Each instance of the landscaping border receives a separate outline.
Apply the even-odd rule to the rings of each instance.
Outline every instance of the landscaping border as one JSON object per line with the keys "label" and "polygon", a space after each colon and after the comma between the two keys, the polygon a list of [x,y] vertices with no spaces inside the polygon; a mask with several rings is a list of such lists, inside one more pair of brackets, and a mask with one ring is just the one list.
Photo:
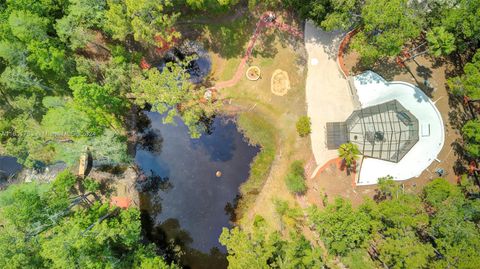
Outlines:
{"label": "landscaping border", "polygon": [[358,33],[359,30],[360,29],[356,28],[351,31],[347,33],[341,42],[338,49],[337,60],[338,65],[341,72],[346,79],[350,76],[349,72],[346,67],[344,61],[344,51],[347,45],[350,41],[353,36]]}

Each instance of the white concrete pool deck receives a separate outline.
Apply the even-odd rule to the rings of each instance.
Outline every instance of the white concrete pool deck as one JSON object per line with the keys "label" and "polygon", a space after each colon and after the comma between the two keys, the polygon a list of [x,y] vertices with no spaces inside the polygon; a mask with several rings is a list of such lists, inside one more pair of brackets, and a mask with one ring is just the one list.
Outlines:
{"label": "white concrete pool deck", "polygon": [[364,185],[377,184],[378,178],[390,175],[395,180],[405,180],[410,178],[419,176],[437,157],[443,147],[445,134],[443,120],[438,110],[433,102],[417,87],[409,83],[401,82],[388,82],[374,72],[368,71],[354,77],[354,83],[360,103],[362,108],[379,104],[396,99],[418,119],[419,123],[419,140],[407,154],[397,163],[390,162],[371,158],[364,158],[361,167],[357,185]]}
{"label": "white concrete pool deck", "polygon": [[352,95],[348,87],[347,81],[340,72],[336,61],[337,59],[338,47],[343,36],[342,32],[326,32],[317,27],[311,22],[307,21],[305,27],[305,44],[308,55],[308,71],[306,83],[306,97],[308,108],[308,115],[311,119],[312,125],[311,141],[312,149],[316,162],[319,167],[334,158],[338,157],[337,150],[328,150],[326,144],[326,123],[334,121],[345,121],[352,112],[354,108]]}

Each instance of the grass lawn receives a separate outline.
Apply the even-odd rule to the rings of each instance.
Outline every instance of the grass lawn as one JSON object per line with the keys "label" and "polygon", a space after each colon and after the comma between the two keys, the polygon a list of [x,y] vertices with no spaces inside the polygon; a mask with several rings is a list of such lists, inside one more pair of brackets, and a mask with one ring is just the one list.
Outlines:
{"label": "grass lawn", "polygon": [[[274,227],[279,229],[280,225],[273,202],[274,198],[286,200],[294,205],[296,199],[286,188],[284,178],[288,172],[288,168],[294,160],[307,160],[312,157],[309,138],[300,138],[296,130],[296,120],[306,114],[305,89],[306,66],[305,61],[306,54],[303,44],[303,40],[289,41],[285,34],[271,29],[266,29],[257,41],[249,65],[258,65],[261,70],[261,78],[257,81],[249,81],[244,77],[233,87],[220,90],[220,96],[231,105],[224,106],[225,112],[234,111],[238,119],[238,125],[252,143],[262,145],[262,150],[252,163],[250,177],[241,187],[242,198],[237,208],[238,223],[245,227],[251,225],[253,217],[257,214],[261,215]],[[211,55],[212,63],[212,77],[214,81],[225,81],[233,78],[258,19],[250,15],[239,17],[232,21],[214,21],[204,24],[189,25],[201,33],[197,40],[202,42]],[[271,76],[277,68],[288,72],[291,88],[285,96],[277,96],[272,93],[270,87]]]}
{"label": "grass lawn", "polygon": [[[239,127],[252,142],[262,145],[262,151],[253,162],[249,180],[241,186],[243,197],[238,206],[239,222],[244,227],[251,223],[254,216],[258,214],[264,217],[269,224],[278,229],[280,225],[273,202],[273,198],[279,198],[295,204],[295,197],[288,192],[284,180],[291,162],[295,160],[302,160],[306,161],[312,156],[309,138],[301,138],[296,132],[296,122],[300,116],[306,115],[305,82],[306,70],[303,65],[304,59],[304,51],[299,40],[298,47],[282,46],[278,39],[268,49],[277,52],[271,57],[254,56],[249,64],[259,66],[261,70],[261,78],[257,81],[249,81],[244,76],[235,87],[223,89],[221,95],[240,111],[238,115],[238,121]],[[271,76],[277,68],[288,72],[291,88],[285,96],[276,96],[270,90]],[[233,65],[234,59],[224,59],[224,66]]]}
{"label": "grass lawn", "polygon": [[242,198],[239,202],[238,209],[247,209],[249,205],[253,204],[257,196],[263,187],[265,180],[269,175],[272,163],[275,158],[277,147],[275,142],[276,140],[276,136],[275,127],[270,124],[265,118],[252,112],[242,112],[238,118],[238,127],[245,135],[249,140],[250,143],[262,146],[262,150],[257,155],[251,164],[250,177],[240,188],[240,192],[242,193]]}
{"label": "grass lawn", "polygon": [[213,78],[217,81],[226,81],[231,79],[234,75],[237,69],[237,68],[241,61],[240,57],[236,58],[232,58],[228,60],[226,60],[221,57],[217,54],[212,54],[211,55],[212,62]]}

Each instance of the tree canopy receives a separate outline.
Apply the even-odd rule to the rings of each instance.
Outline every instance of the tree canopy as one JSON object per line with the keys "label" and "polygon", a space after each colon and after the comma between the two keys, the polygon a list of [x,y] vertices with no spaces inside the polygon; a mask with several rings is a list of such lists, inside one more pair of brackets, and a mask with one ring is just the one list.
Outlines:
{"label": "tree canopy", "polygon": [[0,267],[5,268],[161,268],[178,268],[174,265],[167,264],[162,257],[156,254],[156,248],[152,245],[146,245],[142,242],[140,217],[140,211],[132,209],[118,211],[107,204],[96,203],[92,206],[78,206],[71,208],[72,198],[76,191],[77,178],[66,170],[59,175],[51,184],[27,183],[10,186],[7,190],[0,193],[0,214],[1,218],[0,235]]}
{"label": "tree canopy", "polygon": [[172,2],[168,0],[163,2],[144,0],[139,1],[127,0],[108,0],[108,9],[106,12],[106,29],[116,39],[124,41],[129,34],[132,34],[135,40],[140,42],[161,47],[172,42],[174,38],[179,38],[179,33],[173,30],[173,25],[179,13],[167,13],[166,11],[172,7]]}
{"label": "tree canopy", "polygon": [[[14,156],[24,165],[48,164],[59,160],[72,164],[87,147],[93,147],[94,158],[110,163],[130,161],[126,154],[127,117],[131,106],[151,102],[159,112],[168,111],[166,122],[173,122],[173,116],[180,116],[190,128],[192,135],[198,137],[203,130],[201,120],[213,114],[210,103],[199,104],[204,92],[190,83],[185,71],[187,65],[181,64],[159,71],[154,68],[142,74],[138,65],[143,53],[156,47],[168,46],[180,37],[174,26],[179,13],[171,1],[156,2],[152,1],[111,0],[91,1],[78,0],[58,1],[25,1],[7,1],[0,5],[0,99],[1,131],[0,148],[3,153]],[[128,98],[156,83],[168,83],[158,92],[151,92],[149,96],[140,94],[138,103]],[[222,1],[218,5],[234,5],[234,2]],[[157,93],[162,94],[154,98]]]}
{"label": "tree canopy", "polygon": [[480,7],[478,1],[461,0],[457,1],[434,0],[430,1],[386,0],[329,0],[315,1],[309,0],[295,1],[285,0],[285,4],[296,9],[304,17],[312,20],[318,25],[329,31],[334,30],[350,30],[356,27],[359,31],[352,40],[351,47],[361,54],[363,62],[368,66],[380,58],[399,55],[402,49],[419,39],[427,39],[429,47],[429,52],[436,57],[447,55],[456,50],[463,51],[473,48],[479,48],[479,38],[480,24],[477,18]]}
{"label": "tree canopy", "polygon": [[176,116],[180,116],[189,129],[190,133],[192,137],[199,137],[204,130],[204,126],[199,123],[203,117],[211,117],[215,111],[215,104],[210,100],[202,100],[205,90],[204,88],[197,89],[189,80],[190,76],[186,69],[186,63],[176,63],[170,62],[163,68],[162,72],[156,69],[151,69],[144,72],[142,76],[136,77],[133,83],[133,92],[136,97],[135,102],[142,106],[147,103],[152,105],[152,110],[167,115],[164,119],[164,123],[173,123]]}
{"label": "tree canopy", "polygon": [[459,95],[464,95],[474,100],[480,99],[480,50],[477,50],[471,61],[466,64],[463,69],[464,74],[457,76],[453,77],[448,80],[448,85],[450,89],[454,94]]}
{"label": "tree canopy", "polygon": [[309,211],[310,219],[330,252],[346,257],[358,250],[364,250],[369,252],[379,266],[384,265],[390,268],[476,268],[474,260],[478,259],[479,241],[480,230],[476,226],[479,220],[479,201],[467,199],[459,187],[455,186],[443,179],[436,179],[427,185],[420,195],[402,192],[391,179],[384,179],[383,185],[390,187],[379,190],[384,194],[393,188],[399,190],[396,195],[382,195],[376,197],[383,197],[376,202],[368,200],[357,209],[353,209],[349,202],[338,199],[324,210],[312,207]]}
{"label": "tree canopy", "polygon": [[228,256],[229,268],[235,269],[262,268],[320,268],[323,264],[320,249],[312,246],[303,236],[292,234],[291,238],[286,240],[281,238],[280,234],[267,232],[267,227],[261,217],[257,217],[253,233],[246,232],[238,228],[234,228],[230,230],[224,228],[219,240],[222,244],[226,246],[228,251]]}

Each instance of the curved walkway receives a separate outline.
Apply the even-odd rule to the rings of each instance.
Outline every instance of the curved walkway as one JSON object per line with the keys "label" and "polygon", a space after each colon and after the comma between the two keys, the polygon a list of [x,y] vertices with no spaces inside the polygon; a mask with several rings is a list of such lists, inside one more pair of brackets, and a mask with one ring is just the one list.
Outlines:
{"label": "curved walkway", "polygon": [[[328,150],[326,144],[326,122],[345,121],[349,115],[354,111],[354,105],[353,98],[350,92],[347,81],[340,71],[337,62],[338,48],[343,36],[342,32],[326,32],[320,29],[310,22],[307,22],[305,28],[305,44],[308,55],[308,71],[306,85],[306,97],[308,109],[308,115],[311,119],[312,125],[311,141],[312,149],[316,162],[319,167],[323,165],[330,160],[338,157],[337,150]],[[317,168],[312,176],[314,176],[319,169]]]}
{"label": "curved walkway", "polygon": [[272,22],[267,22],[265,19],[273,12],[265,12],[260,18],[256,25],[255,30],[248,44],[245,54],[241,60],[236,72],[231,80],[217,82],[213,88],[218,90],[220,89],[234,86],[244,75],[247,62],[251,55],[252,51],[257,39],[263,29],[267,27],[275,27],[283,31],[287,32],[296,37],[302,38],[303,34],[301,31],[292,26],[276,21]]}

